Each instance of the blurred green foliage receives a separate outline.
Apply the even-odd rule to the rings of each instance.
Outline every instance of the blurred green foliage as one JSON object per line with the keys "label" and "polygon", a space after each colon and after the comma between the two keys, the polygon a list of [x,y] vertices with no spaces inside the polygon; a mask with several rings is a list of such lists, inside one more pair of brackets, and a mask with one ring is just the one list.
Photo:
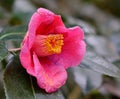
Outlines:
{"label": "blurred green foliage", "polygon": [[12,10],[13,4],[15,0],[0,0],[0,5],[6,9],[6,10],[11,11]]}

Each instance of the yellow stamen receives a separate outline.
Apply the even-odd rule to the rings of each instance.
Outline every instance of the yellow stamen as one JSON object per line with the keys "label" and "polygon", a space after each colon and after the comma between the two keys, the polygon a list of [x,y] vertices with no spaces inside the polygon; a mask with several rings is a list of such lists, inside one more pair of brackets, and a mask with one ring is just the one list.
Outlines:
{"label": "yellow stamen", "polygon": [[33,47],[33,49],[37,54],[37,55],[41,56],[45,56],[54,54],[58,54],[61,53],[62,47],[64,44],[64,38],[62,34],[52,34],[48,35],[38,35],[35,40]]}

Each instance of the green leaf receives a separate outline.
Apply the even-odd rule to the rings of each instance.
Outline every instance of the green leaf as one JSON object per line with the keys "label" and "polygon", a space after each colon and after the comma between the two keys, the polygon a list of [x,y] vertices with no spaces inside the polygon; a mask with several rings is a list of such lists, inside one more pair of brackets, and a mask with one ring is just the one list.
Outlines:
{"label": "green leaf", "polygon": [[8,50],[6,49],[4,41],[0,40],[0,63],[8,54]]}
{"label": "green leaf", "polygon": [[24,33],[20,32],[10,32],[6,34],[5,34],[0,37],[0,39],[7,40],[9,40],[12,39],[10,40],[15,39],[16,40],[24,38],[23,37]]}
{"label": "green leaf", "polygon": [[32,85],[33,85],[36,98],[37,99],[64,99],[64,97],[61,91],[62,90],[57,91],[53,93],[46,93],[45,90],[40,88],[37,83],[35,78],[31,77],[32,79]]}
{"label": "green leaf", "polygon": [[47,93],[42,89],[38,86],[35,78],[29,76],[23,68],[20,63],[18,57],[16,57],[9,63],[8,63],[7,67],[4,73],[4,86],[6,97],[6,99],[64,99],[64,97],[60,91],[53,93],[49,94]]}
{"label": "green leaf", "polygon": [[6,97],[6,99],[35,99],[35,96],[33,91],[33,87],[31,83],[30,76],[26,73],[25,68],[24,70],[20,64],[19,60],[16,56],[7,66],[7,67],[4,73],[4,85]]}
{"label": "green leaf", "polygon": [[104,59],[96,54],[92,52],[88,51],[86,54],[86,55],[81,63],[79,67],[85,69],[89,69],[103,74],[115,77],[120,78],[120,69],[116,66],[109,62]]}
{"label": "green leaf", "polygon": [[5,29],[1,32],[0,33],[0,62],[9,54],[7,46],[7,42],[8,44],[11,40],[12,42],[15,46],[16,48],[19,47],[20,47],[20,45],[22,41],[22,40],[24,37],[26,30],[27,27],[25,26],[13,26],[15,27],[3,28]]}
{"label": "green leaf", "polygon": [[0,99],[6,99],[5,96],[3,85],[3,83],[2,85],[0,81]]}
{"label": "green leaf", "polygon": [[19,39],[23,39],[24,36],[27,30],[25,29],[28,27],[24,26],[16,26],[12,27],[4,28],[4,29],[0,34],[0,40],[10,40],[15,39],[17,41]]}
{"label": "green leaf", "polygon": [[117,60],[112,63],[114,64],[119,67],[117,68],[120,68],[120,60]]}
{"label": "green leaf", "polygon": [[36,93],[36,99],[65,99],[61,92],[59,91],[60,92],[51,93],[53,94],[41,93]]}
{"label": "green leaf", "polygon": [[3,72],[0,67],[0,99],[6,99],[5,96],[3,84],[3,78],[2,80],[3,76]]}

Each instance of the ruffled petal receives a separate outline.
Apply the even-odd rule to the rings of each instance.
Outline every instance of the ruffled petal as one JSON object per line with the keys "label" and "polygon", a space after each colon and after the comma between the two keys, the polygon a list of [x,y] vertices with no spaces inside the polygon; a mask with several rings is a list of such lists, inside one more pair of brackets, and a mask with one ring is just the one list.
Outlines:
{"label": "ruffled petal", "polygon": [[36,33],[37,34],[41,34],[46,35],[46,34],[55,33],[54,30],[57,26],[64,26],[64,25],[60,16],[59,15],[55,15],[55,14],[48,10],[43,8],[39,8],[36,13],[35,12],[31,18],[28,28],[29,42],[29,47],[31,48],[32,45],[35,38]]}
{"label": "ruffled petal", "polygon": [[67,29],[69,30],[64,30],[64,33],[63,33],[65,37],[63,38],[65,38],[64,43],[64,47],[63,45],[62,52],[60,54],[56,54],[49,57],[51,61],[52,61],[58,65],[61,65],[65,67],[66,68],[73,66],[75,66],[79,65],[79,64],[83,58],[86,50],[86,45],[83,40],[84,34],[82,33],[84,33],[79,27],[76,27],[72,28]]}
{"label": "ruffled petal", "polygon": [[46,92],[50,93],[55,91],[59,89],[62,85],[64,85],[65,82],[67,78],[67,74],[63,66],[57,65],[53,63],[48,59],[46,58],[48,57],[39,59],[38,58],[37,56],[34,52],[33,57],[34,64],[36,79],[37,77],[37,82],[40,87],[46,90]]}
{"label": "ruffled petal", "polygon": [[[71,28],[67,29],[64,25],[60,16],[58,15],[56,15],[52,12],[46,9],[42,8],[39,8],[36,13],[32,14],[34,15],[32,16],[29,24],[27,33],[22,43],[22,49],[21,47],[20,57],[21,63],[28,73],[33,76],[36,77],[38,85],[42,88],[46,90],[46,92],[50,93],[55,91],[65,84],[67,78],[67,74],[65,69],[72,66],[78,65],[81,61],[85,53],[86,47],[86,46],[83,40],[84,36],[84,34],[82,30],[78,27]],[[56,54],[52,55],[50,54],[47,56],[38,56],[36,52],[33,52],[36,50],[33,50],[33,44],[37,35],[48,35],[51,34],[63,34],[64,38],[64,45],[62,45],[62,50],[60,54]],[[35,46],[36,48],[40,46]]]}
{"label": "ruffled petal", "polygon": [[55,32],[55,28],[59,26],[63,26],[64,28],[64,23],[63,23],[60,15],[57,15],[46,9],[41,8],[37,10],[41,17],[41,21],[40,19],[41,24],[39,24],[39,27],[37,29],[37,33],[40,34],[46,35],[49,34],[54,34]]}
{"label": "ruffled petal", "polygon": [[[47,20],[47,22],[42,22],[37,29],[36,33],[39,34],[44,35],[53,34],[57,34],[55,31],[56,28],[60,26],[64,27],[64,25],[62,21],[61,16],[57,15],[54,15],[53,18],[53,20]],[[43,20],[45,20],[44,18]]]}
{"label": "ruffled petal", "polygon": [[55,15],[51,12],[45,9],[41,8],[39,9],[38,10],[38,11],[33,14],[30,20],[30,22],[28,28],[29,43],[29,48],[31,48],[34,41],[35,37],[37,33],[38,32],[36,32],[39,26],[44,23],[49,24],[51,24],[54,18],[53,16]]}

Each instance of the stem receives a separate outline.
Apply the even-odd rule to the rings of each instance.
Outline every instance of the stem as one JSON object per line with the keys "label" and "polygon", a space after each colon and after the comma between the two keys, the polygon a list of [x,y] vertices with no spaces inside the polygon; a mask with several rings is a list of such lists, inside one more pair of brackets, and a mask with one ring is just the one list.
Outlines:
{"label": "stem", "polygon": [[16,52],[21,50],[21,48],[14,48],[12,49],[8,49],[9,52]]}

